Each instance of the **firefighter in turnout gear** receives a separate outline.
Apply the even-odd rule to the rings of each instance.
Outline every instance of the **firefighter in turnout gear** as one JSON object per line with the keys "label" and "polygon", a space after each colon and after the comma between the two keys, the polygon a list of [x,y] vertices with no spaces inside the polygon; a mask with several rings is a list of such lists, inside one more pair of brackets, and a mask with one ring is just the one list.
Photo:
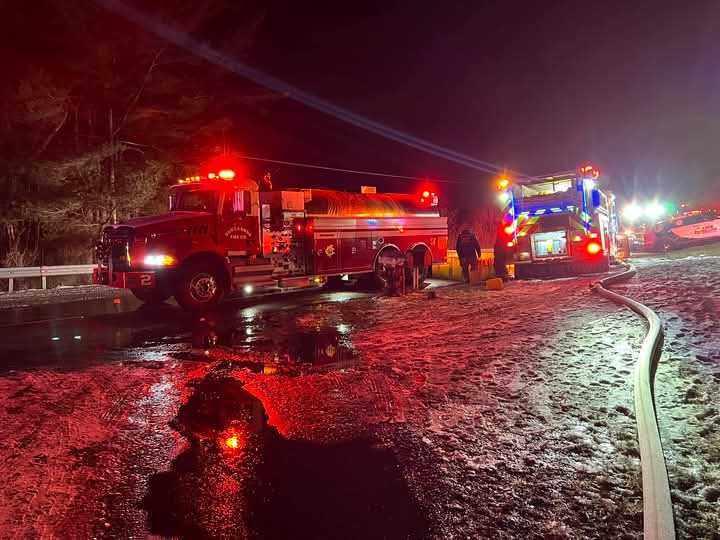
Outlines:
{"label": "firefighter in turnout gear", "polygon": [[478,258],[481,250],[478,242],[473,232],[469,228],[464,228],[457,238],[456,248],[463,274],[464,282],[470,282],[469,275],[470,270],[476,271]]}

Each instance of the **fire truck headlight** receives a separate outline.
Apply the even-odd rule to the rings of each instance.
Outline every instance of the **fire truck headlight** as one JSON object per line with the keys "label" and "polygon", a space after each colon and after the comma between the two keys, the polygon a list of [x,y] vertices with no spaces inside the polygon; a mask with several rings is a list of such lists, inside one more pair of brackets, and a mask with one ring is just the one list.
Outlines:
{"label": "fire truck headlight", "polygon": [[586,248],[587,252],[591,255],[595,255],[601,252],[602,248],[602,246],[597,242],[589,242]]}
{"label": "fire truck headlight", "polygon": [[246,284],[243,288],[243,292],[248,295],[253,293],[254,289],[253,285],[249,284]]}
{"label": "fire truck headlight", "polygon": [[146,255],[144,259],[144,263],[146,266],[161,267],[165,267],[175,265],[176,261],[175,257],[165,254],[152,254],[150,255]]}

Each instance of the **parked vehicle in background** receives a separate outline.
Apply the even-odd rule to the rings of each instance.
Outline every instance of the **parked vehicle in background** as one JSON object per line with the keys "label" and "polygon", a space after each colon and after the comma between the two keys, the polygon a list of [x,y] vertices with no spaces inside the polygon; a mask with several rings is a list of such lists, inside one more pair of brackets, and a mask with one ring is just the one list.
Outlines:
{"label": "parked vehicle in background", "polygon": [[659,222],[652,227],[652,234],[646,235],[646,248],[650,251],[655,251],[669,249],[679,249],[695,245],[720,241],[720,213],[713,209],[704,209],[683,212],[667,220]]}
{"label": "parked vehicle in background", "polygon": [[406,283],[421,287],[434,262],[445,262],[447,254],[447,219],[439,216],[437,195],[427,191],[417,194],[350,193],[327,190],[306,189],[260,192],[256,181],[236,178],[234,170],[222,169],[182,180],[170,188],[169,213],[132,219],[122,224],[105,226],[96,248],[97,264],[94,273],[94,283],[130,289],[138,299],[150,303],[162,302],[173,295],[182,307],[193,310],[208,308],[218,303],[228,292],[236,290],[248,295],[261,291],[282,290],[321,285],[329,278],[346,278],[352,275],[369,275],[382,284],[387,280],[386,270],[393,265],[402,265],[407,273]]}
{"label": "parked vehicle in background", "polygon": [[500,180],[498,187],[503,205],[503,226],[500,231],[511,254],[516,278],[547,277],[559,277],[587,273],[608,271],[610,262],[617,256],[616,236],[618,232],[618,221],[614,195],[600,187],[599,170],[588,165],[576,171],[538,178],[522,179],[512,182],[506,179]]}

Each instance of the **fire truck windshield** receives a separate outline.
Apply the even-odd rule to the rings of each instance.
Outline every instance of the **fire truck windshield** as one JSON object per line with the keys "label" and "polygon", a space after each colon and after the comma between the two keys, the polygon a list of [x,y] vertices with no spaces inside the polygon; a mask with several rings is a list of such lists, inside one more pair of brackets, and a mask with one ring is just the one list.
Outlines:
{"label": "fire truck windshield", "polygon": [[218,200],[216,191],[212,190],[179,190],[172,195],[170,202],[170,211],[191,211],[216,213]]}
{"label": "fire truck windshield", "polygon": [[522,197],[532,197],[547,196],[559,193],[563,193],[567,192],[573,188],[573,179],[564,178],[566,179],[550,180],[540,183],[526,185],[522,185]]}

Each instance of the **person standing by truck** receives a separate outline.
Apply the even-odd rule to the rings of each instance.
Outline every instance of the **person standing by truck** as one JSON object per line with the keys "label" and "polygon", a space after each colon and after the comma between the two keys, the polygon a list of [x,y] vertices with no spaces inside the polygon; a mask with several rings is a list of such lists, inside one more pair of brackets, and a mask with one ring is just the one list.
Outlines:
{"label": "person standing by truck", "polygon": [[468,228],[464,228],[457,238],[456,245],[456,250],[459,258],[464,280],[468,284],[470,280],[469,275],[470,270],[476,271],[478,258],[481,250],[478,242],[473,232]]}
{"label": "person standing by truck", "polygon": [[507,243],[502,233],[499,229],[494,246],[494,268],[495,276],[504,280],[505,282],[507,279]]}

